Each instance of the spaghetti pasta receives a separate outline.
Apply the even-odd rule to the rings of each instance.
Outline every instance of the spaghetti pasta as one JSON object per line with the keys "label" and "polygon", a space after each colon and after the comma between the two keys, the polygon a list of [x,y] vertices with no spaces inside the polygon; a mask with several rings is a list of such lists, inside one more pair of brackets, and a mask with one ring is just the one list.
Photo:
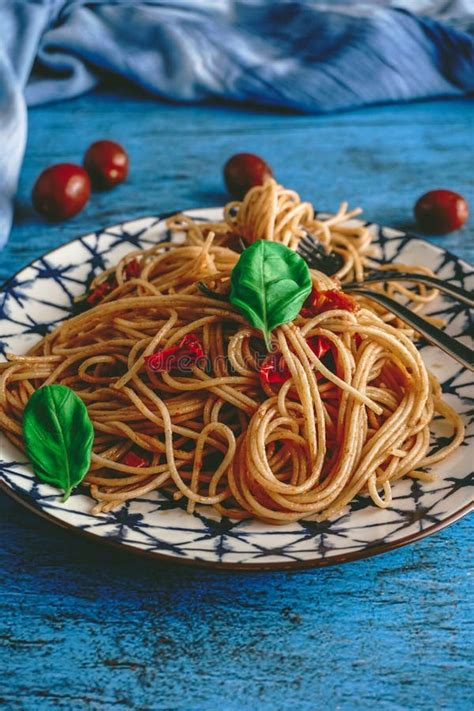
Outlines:
{"label": "spaghetti pasta", "polygon": [[[201,293],[198,281],[223,298],[228,292],[231,271],[239,259],[238,239],[250,244],[258,239],[278,241],[294,249],[305,232],[311,232],[326,248],[342,255],[342,267],[333,278],[311,269],[312,288],[319,293],[339,292],[341,280],[361,279],[371,259],[371,233],[343,203],[334,217],[319,218],[309,203],[301,202],[298,195],[271,180],[249,192],[243,202],[226,205],[223,222],[201,223],[179,214],[168,221],[169,230],[185,234],[182,243],[162,242],[147,250],[132,252],[92,282],[88,310],[62,323],[24,355],[8,354],[8,362],[0,365],[0,427],[17,446],[22,447],[22,414],[31,394],[41,386],[59,382],[72,388],[86,405],[96,433],[91,464],[84,483],[95,501],[94,512],[106,512],[156,489],[184,503],[191,514],[196,505],[212,506],[218,513],[235,519],[252,518],[279,524],[315,515],[321,521],[338,513],[361,491],[369,495],[376,506],[390,507],[392,484],[403,476],[430,479],[426,467],[447,456],[462,442],[464,431],[460,417],[443,401],[439,385],[424,365],[409,329],[392,315],[358,297],[355,309],[333,306],[319,312],[304,308],[296,319],[274,330],[271,341],[277,356],[274,379],[262,377],[262,364],[268,357],[262,336],[230,302]],[[451,424],[454,433],[444,449],[430,455],[430,425],[437,414]],[[393,283],[385,289],[409,298],[416,310],[437,294],[420,284],[414,291]]]}

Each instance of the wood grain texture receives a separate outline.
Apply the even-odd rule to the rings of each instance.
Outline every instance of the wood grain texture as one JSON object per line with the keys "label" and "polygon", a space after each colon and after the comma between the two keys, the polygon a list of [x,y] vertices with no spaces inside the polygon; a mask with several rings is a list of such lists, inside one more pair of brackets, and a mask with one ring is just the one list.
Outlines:
{"label": "wood grain texture", "polygon": [[[0,493],[0,705],[8,709],[102,709],[252,710],[390,710],[473,709],[472,676],[472,519],[459,522],[435,536],[390,554],[340,567],[293,573],[218,573],[155,564],[84,542],[32,515]],[[224,203],[220,166],[231,153],[243,150],[256,151],[270,161],[278,178],[324,209],[333,210],[342,198],[363,206],[367,217],[391,226],[410,226],[413,201],[425,190],[443,186],[460,191],[474,204],[471,176],[474,105],[465,100],[377,108],[323,118],[223,107],[176,107],[129,94],[103,92],[30,112],[30,138],[21,180],[15,226],[8,246],[0,255],[0,280],[6,279],[31,259],[75,236],[115,222],[179,208]],[[36,174],[55,161],[79,161],[89,142],[106,136],[123,142],[131,155],[131,179],[111,193],[96,193],[84,212],[69,222],[51,226],[36,218],[28,197]],[[474,222],[467,229],[433,241],[474,261]]]}

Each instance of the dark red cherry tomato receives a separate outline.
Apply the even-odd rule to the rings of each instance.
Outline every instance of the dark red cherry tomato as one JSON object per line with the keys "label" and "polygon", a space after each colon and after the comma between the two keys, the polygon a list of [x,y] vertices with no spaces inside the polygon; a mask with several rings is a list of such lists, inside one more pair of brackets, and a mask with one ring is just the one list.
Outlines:
{"label": "dark red cherry tomato", "polygon": [[460,228],[467,221],[469,213],[468,202],[459,194],[450,190],[438,189],[426,193],[420,197],[415,206],[414,211],[417,222],[421,229],[425,232],[435,234],[443,234],[451,232]]}
{"label": "dark red cherry tomato", "polygon": [[230,194],[234,199],[241,200],[250,188],[264,183],[265,179],[273,175],[270,166],[263,159],[256,155],[248,153],[239,153],[232,156],[227,162],[224,167],[224,178],[227,189]]}
{"label": "dark red cherry tomato", "polygon": [[100,189],[109,189],[124,181],[128,173],[129,162],[127,153],[121,145],[113,141],[107,140],[101,140],[92,144],[87,150],[84,157],[84,166],[90,176],[94,186]]}
{"label": "dark red cherry tomato", "polygon": [[32,197],[34,207],[40,214],[52,221],[59,221],[64,220],[78,213],[85,206],[90,194],[90,180],[88,174],[81,166],[68,163],[60,163],[49,167],[42,172],[37,179],[33,188]]}

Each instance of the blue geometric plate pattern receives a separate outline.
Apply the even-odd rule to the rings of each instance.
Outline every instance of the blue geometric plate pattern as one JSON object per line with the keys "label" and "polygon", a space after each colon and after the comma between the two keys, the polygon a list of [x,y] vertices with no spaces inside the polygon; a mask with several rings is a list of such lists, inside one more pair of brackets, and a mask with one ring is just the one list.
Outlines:
{"label": "blue geometric plate pattern", "polygon": [[[322,523],[310,520],[274,527],[258,522],[236,522],[219,516],[208,508],[198,507],[194,515],[189,515],[176,503],[155,493],[127,503],[118,511],[97,516],[91,515],[92,500],[80,489],[64,504],[55,489],[36,480],[25,457],[0,432],[0,486],[17,500],[58,524],[104,541],[155,557],[203,565],[249,568],[280,568],[337,563],[386,551],[430,534],[465,514],[472,508],[473,490],[474,385],[471,374],[437,349],[424,345],[422,351],[423,359],[442,383],[446,399],[464,418],[468,434],[463,445],[448,460],[432,467],[437,479],[431,484],[408,479],[398,481],[394,488],[392,507],[382,510],[373,506],[367,497],[360,496],[335,519]],[[150,217],[121,224],[79,238],[38,259],[11,279],[0,294],[0,360],[6,352],[23,353],[70,314],[73,298],[84,291],[86,283],[92,275],[115,263],[128,252],[151,245],[167,237],[164,218]],[[391,229],[371,225],[378,247],[378,258],[386,262],[394,261],[429,266],[443,279],[454,281],[467,289],[474,288],[474,272],[467,264],[435,246]],[[470,314],[468,308],[440,297],[430,304],[428,313],[440,315],[446,320],[448,333],[469,342]],[[223,214],[220,208],[188,211],[194,218],[216,220]],[[437,448],[449,434],[438,421],[432,444]]]}

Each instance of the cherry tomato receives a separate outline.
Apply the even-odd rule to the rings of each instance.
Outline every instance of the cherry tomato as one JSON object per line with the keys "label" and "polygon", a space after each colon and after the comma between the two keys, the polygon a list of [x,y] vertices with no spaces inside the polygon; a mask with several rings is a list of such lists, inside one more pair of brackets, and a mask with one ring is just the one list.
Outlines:
{"label": "cherry tomato", "polygon": [[426,193],[419,198],[414,209],[415,217],[421,229],[425,232],[435,234],[442,234],[451,232],[460,228],[467,221],[469,213],[468,202],[459,194],[450,190],[438,189]]}
{"label": "cherry tomato", "polygon": [[262,185],[267,177],[272,177],[272,171],[270,167],[263,159],[256,155],[248,153],[239,153],[232,156],[227,162],[224,167],[224,178],[227,189],[233,198],[239,200],[243,199],[248,190],[257,185]]}
{"label": "cherry tomato", "polygon": [[102,189],[109,189],[124,181],[128,173],[129,162],[127,153],[121,145],[113,141],[107,140],[100,140],[90,145],[85,154],[83,163],[85,168],[89,174],[95,187]]}
{"label": "cherry tomato", "polygon": [[81,166],[68,163],[61,163],[50,166],[41,173],[37,179],[33,188],[32,195],[33,204],[36,210],[46,218],[52,221],[59,221],[64,220],[78,213],[85,206],[90,194],[90,180],[88,174]]}

